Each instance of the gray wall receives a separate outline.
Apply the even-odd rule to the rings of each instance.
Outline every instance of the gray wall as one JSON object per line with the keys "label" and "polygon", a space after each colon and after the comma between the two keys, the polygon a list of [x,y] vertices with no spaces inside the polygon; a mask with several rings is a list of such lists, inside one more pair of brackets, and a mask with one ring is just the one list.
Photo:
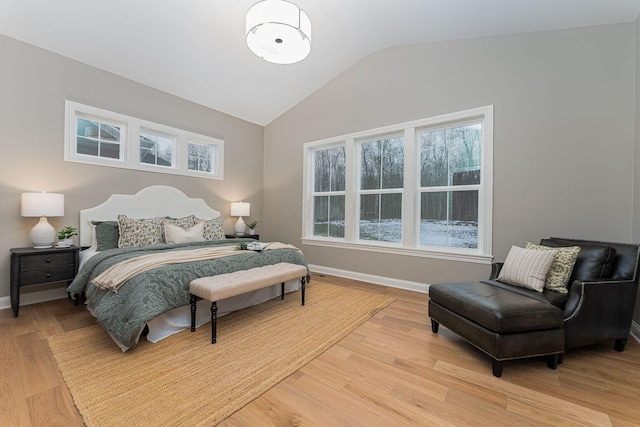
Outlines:
{"label": "gray wall", "polygon": [[[304,142],[486,105],[494,104],[494,200],[493,243],[495,260],[503,261],[510,247],[549,236],[630,241],[633,214],[634,96],[635,24],[622,24],[570,30],[406,46],[383,50],[364,59],[343,73],[265,128],[264,203],[265,223],[262,233],[266,238],[301,244],[302,150]],[[487,265],[302,245],[311,264],[425,283],[472,280],[486,277],[490,271]]]}
{"label": "gray wall", "polygon": [[[229,202],[240,200],[252,202],[252,218],[259,219],[262,202],[263,127],[218,112],[6,37],[0,35],[0,50],[3,64],[0,68],[0,178],[0,253],[6,254],[0,258],[0,297],[9,296],[9,248],[29,246],[29,231],[37,222],[37,218],[21,218],[20,213],[20,194],[25,191],[61,192],[65,194],[65,217],[48,220],[57,230],[66,225],[78,226],[80,209],[93,206],[105,200],[112,193],[132,194],[147,186],[159,184],[174,186],[190,196],[203,198],[211,206],[221,211],[226,220],[225,229],[232,232],[235,219],[229,218]],[[64,105],[65,99],[71,100],[225,140],[225,175],[222,181],[70,163],[63,161]],[[29,287],[24,292],[45,289],[41,287]]]}

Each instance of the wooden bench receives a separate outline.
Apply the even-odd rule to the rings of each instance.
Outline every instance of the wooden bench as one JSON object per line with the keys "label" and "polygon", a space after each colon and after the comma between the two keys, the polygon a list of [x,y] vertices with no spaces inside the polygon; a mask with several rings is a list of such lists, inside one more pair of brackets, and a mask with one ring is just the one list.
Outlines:
{"label": "wooden bench", "polygon": [[199,278],[190,282],[191,322],[191,332],[195,332],[196,304],[199,299],[204,299],[212,302],[211,307],[211,328],[212,344],[216,343],[217,324],[217,301],[245,293],[268,287],[281,282],[281,299],[284,299],[285,281],[301,278],[301,305],[305,306],[305,290],[307,271],[305,266],[283,262],[275,264],[213,276]]}

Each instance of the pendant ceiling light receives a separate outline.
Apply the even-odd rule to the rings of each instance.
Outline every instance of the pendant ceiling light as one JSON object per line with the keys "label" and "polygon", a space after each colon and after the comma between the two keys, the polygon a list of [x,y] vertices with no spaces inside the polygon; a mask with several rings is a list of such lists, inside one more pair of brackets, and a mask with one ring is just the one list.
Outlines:
{"label": "pendant ceiling light", "polygon": [[269,62],[280,64],[290,64],[301,61],[308,55],[311,49],[311,26],[309,18],[306,13],[290,2],[281,0],[264,0],[253,5],[247,13],[246,22],[247,43],[250,50],[258,56]]}

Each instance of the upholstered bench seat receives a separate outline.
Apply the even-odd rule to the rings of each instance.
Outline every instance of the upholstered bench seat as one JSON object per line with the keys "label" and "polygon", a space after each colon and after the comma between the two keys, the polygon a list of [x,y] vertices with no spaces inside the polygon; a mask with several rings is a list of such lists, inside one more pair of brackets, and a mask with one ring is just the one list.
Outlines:
{"label": "upholstered bench seat", "polygon": [[196,304],[198,299],[204,299],[212,302],[211,309],[211,318],[212,324],[211,328],[212,344],[216,343],[217,328],[217,301],[271,286],[277,283],[281,283],[281,298],[284,299],[284,283],[290,280],[301,279],[301,305],[305,305],[305,288],[307,272],[307,268],[301,265],[283,262],[275,264],[213,276],[199,278],[190,282],[191,306],[191,332],[195,331]]}

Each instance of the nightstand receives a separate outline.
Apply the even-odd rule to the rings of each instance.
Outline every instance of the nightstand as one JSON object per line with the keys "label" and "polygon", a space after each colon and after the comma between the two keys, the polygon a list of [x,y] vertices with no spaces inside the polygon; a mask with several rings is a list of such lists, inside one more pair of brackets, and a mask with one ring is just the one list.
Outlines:
{"label": "nightstand", "polygon": [[228,239],[237,239],[241,238],[248,239],[252,239],[259,240],[259,234],[250,235],[250,234],[239,235],[233,234],[225,234],[225,237]]}
{"label": "nightstand", "polygon": [[70,283],[74,278],[78,270],[79,262],[79,248],[75,246],[67,248],[50,248],[46,249],[22,248],[10,248],[11,257],[10,278],[10,296],[14,317],[18,317],[20,294],[20,287],[66,281]]}

